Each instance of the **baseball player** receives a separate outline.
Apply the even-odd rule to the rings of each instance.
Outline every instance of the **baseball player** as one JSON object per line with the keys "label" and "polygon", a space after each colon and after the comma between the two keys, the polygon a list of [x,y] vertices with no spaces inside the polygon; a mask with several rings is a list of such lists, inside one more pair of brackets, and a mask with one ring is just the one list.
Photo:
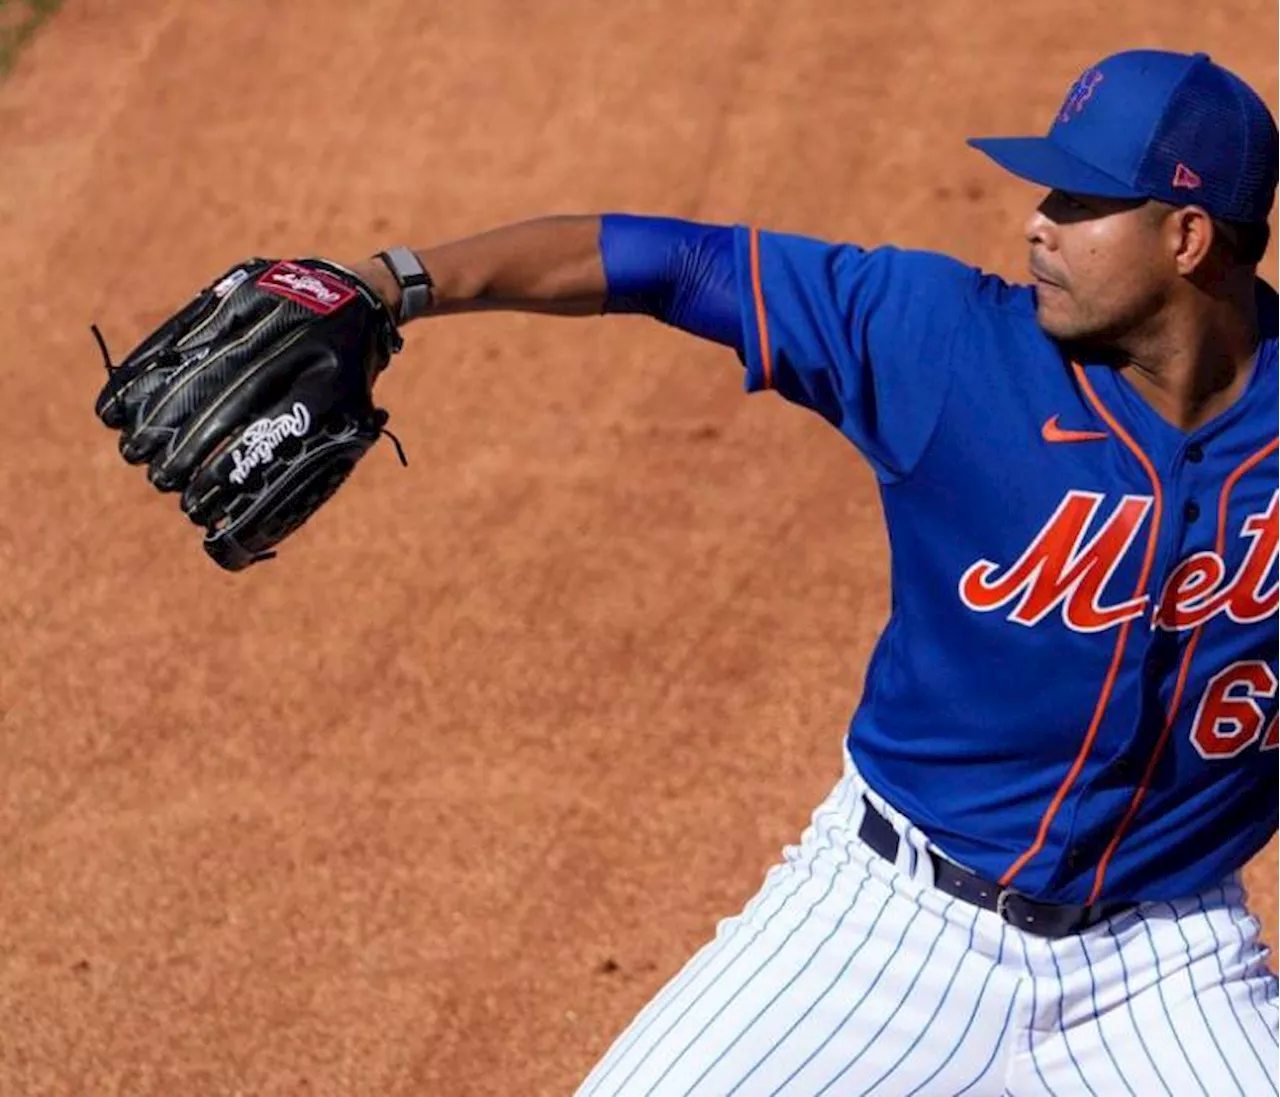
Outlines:
{"label": "baseball player", "polygon": [[361,263],[250,260],[226,274],[111,372],[97,409],[159,489],[177,491],[217,562],[235,569],[255,562],[325,501],[384,427],[370,384],[400,346],[400,328],[418,317],[502,307],[568,315],[640,312],[738,351],[750,391],[771,389],[821,415],[866,456],[878,478],[892,552],[892,610],[845,741],[845,775],[756,895],[645,1008],[581,1085],[580,1097],[895,1095],[1208,1097],[1277,1094],[1277,990],[1238,873],[1277,828],[1277,294],[1257,276],[1277,175],[1277,126],[1257,94],[1207,56],[1143,50],[1109,56],[1075,81],[1045,137],[981,139],[970,143],[1045,192],[1026,223],[1031,284],[1013,286],[942,255],[838,244],[741,228],[621,215],[546,218],[415,252],[397,247]]}

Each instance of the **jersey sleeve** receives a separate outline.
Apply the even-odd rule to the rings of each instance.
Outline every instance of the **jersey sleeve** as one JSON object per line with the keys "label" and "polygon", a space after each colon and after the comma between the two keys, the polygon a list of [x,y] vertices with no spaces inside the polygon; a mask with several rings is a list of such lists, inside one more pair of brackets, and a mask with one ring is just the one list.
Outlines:
{"label": "jersey sleeve", "polygon": [[821,414],[861,451],[882,481],[890,482],[907,476],[924,453],[942,411],[955,368],[950,349],[981,275],[974,269],[940,254],[884,248],[873,250],[739,227],[735,239],[748,392],[774,389],[785,398]]}

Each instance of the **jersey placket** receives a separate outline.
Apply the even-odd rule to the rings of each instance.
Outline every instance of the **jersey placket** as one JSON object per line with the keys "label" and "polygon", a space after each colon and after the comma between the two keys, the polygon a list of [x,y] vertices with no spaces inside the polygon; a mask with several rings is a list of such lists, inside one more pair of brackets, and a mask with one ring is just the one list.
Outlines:
{"label": "jersey placket", "polygon": [[[1057,887],[1092,863],[1096,885],[1091,901],[1100,897],[1101,885],[1100,861],[1115,854],[1117,835],[1148,772],[1170,748],[1166,739],[1177,716],[1172,707],[1179,704],[1179,679],[1189,675],[1190,668],[1183,668],[1192,634],[1151,627],[1167,577],[1190,550],[1211,545],[1196,524],[1203,521],[1207,508],[1198,501],[1205,487],[1193,470],[1199,470],[1204,454],[1202,443],[1185,438],[1171,454],[1159,480],[1163,499],[1155,560],[1146,586],[1147,608],[1130,638],[1124,661],[1139,660],[1140,694],[1128,732],[1119,737],[1119,747],[1081,786],[1070,807],[1064,851],[1051,876],[1051,886]],[[1099,782],[1111,776],[1130,792],[1124,803],[1109,807],[1105,821],[1088,824],[1095,835],[1086,841],[1080,834],[1082,816],[1089,820],[1088,804]],[[1131,826],[1124,837],[1132,837]]]}

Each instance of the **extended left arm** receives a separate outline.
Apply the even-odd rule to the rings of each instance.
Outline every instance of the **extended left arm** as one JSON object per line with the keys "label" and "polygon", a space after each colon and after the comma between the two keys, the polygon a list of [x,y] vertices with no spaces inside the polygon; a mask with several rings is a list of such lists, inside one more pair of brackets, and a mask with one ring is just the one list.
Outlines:
{"label": "extended left arm", "polygon": [[[433,282],[432,302],[424,316],[495,310],[529,311],[565,316],[617,313],[646,314],[689,333],[742,350],[742,337],[732,228],[665,218],[607,214],[600,217],[546,217],[509,226],[415,252]],[[349,265],[379,293],[394,315],[399,312],[400,289],[385,265],[376,258]]]}

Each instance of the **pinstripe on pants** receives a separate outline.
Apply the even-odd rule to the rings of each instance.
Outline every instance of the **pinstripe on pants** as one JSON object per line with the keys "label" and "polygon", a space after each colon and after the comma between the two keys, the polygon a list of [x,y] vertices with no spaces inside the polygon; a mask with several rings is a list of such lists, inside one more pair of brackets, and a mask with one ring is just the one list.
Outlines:
{"label": "pinstripe on pants", "polygon": [[[577,1097],[856,1097],[1004,1097],[1243,1095],[1277,1095],[1277,986],[1236,881],[1178,903],[1150,903],[1077,936],[1052,941],[1030,936],[933,888],[912,869],[917,861],[906,841],[897,866],[880,859],[856,839],[865,790],[851,766],[795,847],[790,847],[740,915],[721,923],[715,936],[636,1018],[583,1083]],[[871,794],[878,808],[905,827],[905,821]]]}

